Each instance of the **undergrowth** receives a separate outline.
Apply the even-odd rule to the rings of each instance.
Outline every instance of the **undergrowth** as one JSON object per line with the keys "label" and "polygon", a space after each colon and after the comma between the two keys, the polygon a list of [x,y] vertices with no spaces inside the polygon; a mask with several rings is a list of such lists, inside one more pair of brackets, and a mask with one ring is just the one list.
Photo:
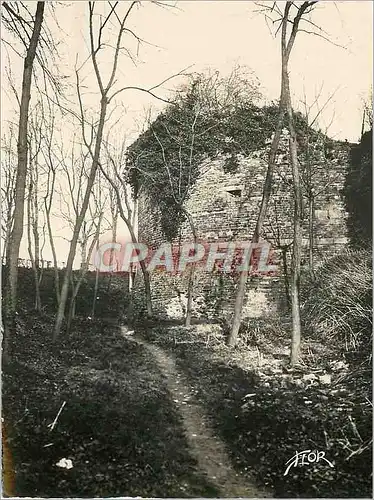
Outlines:
{"label": "undergrowth", "polygon": [[[324,348],[324,343],[309,339],[304,344],[300,366],[292,369],[288,366],[289,352],[286,329],[276,330],[276,321],[264,331],[270,335],[265,339],[259,321],[258,327],[248,328],[237,349],[229,349],[217,334],[207,343],[207,332],[200,331],[200,340],[195,327],[186,330],[181,327],[154,329],[146,335],[175,354],[178,368],[184,371],[193,386],[197,388],[197,397],[207,408],[215,430],[225,442],[238,473],[248,474],[274,491],[274,497],[338,497],[342,498],[371,497],[372,427],[371,381],[365,373],[348,364],[334,344]],[[307,449],[325,452],[333,467],[323,463],[294,468],[285,476],[286,464],[296,453]]]}
{"label": "undergrowth", "polygon": [[327,344],[333,342],[347,352],[356,354],[356,358],[371,362],[372,344],[372,256],[369,250],[347,250],[326,262],[315,272],[315,279],[310,281],[303,289],[304,303],[302,314],[305,334],[319,339]]}

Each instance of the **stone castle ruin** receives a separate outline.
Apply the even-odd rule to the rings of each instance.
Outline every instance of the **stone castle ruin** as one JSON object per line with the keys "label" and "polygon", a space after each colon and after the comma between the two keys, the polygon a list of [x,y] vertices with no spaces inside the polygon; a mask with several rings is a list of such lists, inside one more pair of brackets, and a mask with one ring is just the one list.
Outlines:
{"label": "stone castle ruin", "polygon": [[[271,139],[270,133],[265,143],[245,154],[235,154],[235,164],[228,169],[233,155],[220,152],[213,158],[207,158],[198,166],[198,174],[183,207],[193,220],[199,242],[227,243],[231,241],[251,241],[261,201]],[[349,161],[350,144],[331,140],[321,134],[314,134],[313,141],[305,146],[303,137],[299,138],[299,156],[303,187],[303,249],[302,272],[309,272],[329,257],[341,251],[347,242],[346,214],[342,192]],[[287,282],[290,271],[293,229],[292,215],[293,207],[292,173],[288,158],[288,131],[284,128],[277,156],[272,195],[261,239],[269,242],[273,251],[272,262],[277,264],[279,271],[272,276],[255,276],[248,285],[243,311],[243,317],[264,317],[287,309]],[[217,270],[210,272],[198,266],[195,272],[193,294],[193,316],[207,319],[230,318],[233,312],[238,277]],[[162,207],[150,199],[146,189],[140,189],[138,199],[138,240],[154,248],[166,241],[170,241],[175,245],[194,240],[187,220],[175,221],[177,237],[171,238],[166,236],[162,229]],[[181,318],[185,312],[188,278],[188,273],[167,273],[164,268],[156,268],[150,275],[154,312],[162,317]],[[142,274],[138,271],[134,285],[134,303],[139,312],[144,308],[144,297]]]}

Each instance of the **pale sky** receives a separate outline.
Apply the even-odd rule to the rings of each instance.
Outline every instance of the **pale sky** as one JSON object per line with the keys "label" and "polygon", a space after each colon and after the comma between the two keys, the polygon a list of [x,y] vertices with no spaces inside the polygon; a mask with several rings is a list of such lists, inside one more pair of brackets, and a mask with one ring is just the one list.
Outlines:
{"label": "pale sky", "polygon": [[[279,97],[279,38],[272,37],[263,15],[259,11],[254,1],[210,1],[178,1],[176,8],[160,8],[148,2],[132,14],[131,25],[139,36],[158,47],[143,45],[140,50],[141,62],[136,68],[125,58],[125,68],[120,69],[124,84],[153,85],[187,67],[198,72],[208,67],[227,73],[238,63],[249,67],[259,79],[265,96],[272,100]],[[312,35],[301,32],[295,46],[290,65],[295,107],[303,99],[304,89],[309,102],[313,99],[323,85],[321,101],[325,101],[332,93],[336,93],[329,107],[327,123],[334,109],[336,118],[331,125],[330,134],[337,138],[355,141],[359,137],[362,114],[362,98],[368,94],[372,79],[372,1],[321,1],[312,14],[313,21],[327,32],[332,43]],[[59,15],[59,22],[68,35],[71,68],[76,53],[81,52],[83,35],[87,34],[86,20],[87,2],[73,2],[70,7],[64,8]],[[133,122],[136,115],[146,106],[151,104],[159,106],[158,102],[135,91],[128,92],[121,97],[129,112],[127,120],[133,130],[138,128]],[[169,82],[168,89],[174,85]]]}
{"label": "pale sky", "polygon": [[[157,46],[143,44],[140,48],[140,60],[135,68],[129,58],[123,58],[119,67],[118,87],[129,85],[150,87],[189,66],[189,71],[199,71],[210,68],[227,74],[237,64],[249,67],[260,81],[262,91],[266,99],[278,99],[280,78],[279,37],[274,38],[257,6],[252,1],[178,1],[175,8],[162,8],[146,1],[132,12],[129,25],[140,37]],[[305,33],[299,33],[290,62],[290,73],[294,107],[302,110],[301,101],[305,95],[311,103],[319,92],[321,105],[334,93],[320,124],[322,128],[331,123],[327,134],[337,139],[357,141],[360,135],[362,116],[362,100],[368,97],[372,81],[372,1],[321,1],[310,18],[328,33],[329,42],[321,38]],[[57,6],[56,12],[59,24],[66,35],[61,35],[62,73],[72,76],[77,52],[81,62],[87,55],[86,41],[88,33],[88,2],[80,1]],[[135,91],[125,91],[117,101],[126,108],[126,113],[121,111],[121,131],[128,137],[135,137],[144,119],[145,110],[151,106],[161,110],[163,104],[146,94]],[[91,62],[86,63],[87,72],[87,104],[97,103],[98,99],[92,78]],[[6,120],[15,105],[4,90],[2,96],[2,120]],[[177,79],[158,89],[159,96],[166,97],[181,80]],[[58,244],[59,260],[66,261],[68,246],[63,240]],[[12,57],[12,71],[19,76],[23,64]],[[26,246],[23,245],[21,257],[28,258]],[[50,252],[46,247],[45,258],[50,258]],[[305,25],[305,29],[311,30],[312,25]],[[137,48],[128,38],[132,48]],[[6,65],[3,56],[2,67]]]}

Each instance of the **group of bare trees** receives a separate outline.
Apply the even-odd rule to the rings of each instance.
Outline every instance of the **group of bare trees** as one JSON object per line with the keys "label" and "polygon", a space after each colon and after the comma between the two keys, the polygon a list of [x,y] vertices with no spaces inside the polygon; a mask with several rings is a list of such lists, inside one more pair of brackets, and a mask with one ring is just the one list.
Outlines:
{"label": "group of bare trees", "polygon": [[[119,68],[122,56],[131,54],[125,43],[129,36],[137,45],[142,41],[128,25],[130,16],[139,3],[108,2],[99,6],[96,2],[88,2],[88,56],[79,64],[77,56],[69,98],[62,94],[58,80],[48,68],[46,50],[57,53],[45,17],[46,3],[37,1],[35,13],[31,13],[26,3],[3,2],[5,27],[24,49],[22,86],[19,93],[13,80],[9,81],[19,104],[17,124],[12,124],[4,141],[5,156],[2,162],[3,178],[3,253],[7,260],[6,290],[4,303],[5,321],[5,348],[13,330],[17,304],[17,265],[24,228],[25,199],[26,199],[28,249],[35,279],[35,308],[42,311],[39,287],[41,279],[40,261],[44,247],[48,242],[54,261],[57,308],[53,339],[57,340],[66,319],[68,331],[74,317],[76,300],[93,252],[98,249],[100,235],[110,228],[115,242],[119,217],[124,221],[134,244],[137,240],[134,220],[136,208],[126,170],[126,153],[124,140],[119,144],[113,138],[112,116],[117,109],[116,98],[123,92],[131,89],[146,92],[155,97],[154,90],[162,84],[147,88],[119,85]],[[252,242],[257,244],[263,235],[263,229],[272,192],[276,158],[283,128],[289,128],[289,158],[292,174],[294,208],[292,217],[293,231],[291,275],[287,285],[292,313],[292,339],[291,362],[296,364],[299,354],[301,333],[300,298],[301,226],[303,216],[302,183],[306,183],[309,200],[310,242],[310,266],[313,270],[313,212],[316,193],[312,188],[312,169],[300,169],[289,69],[290,57],[303,21],[315,26],[308,17],[317,2],[312,1],[265,4],[261,6],[266,17],[272,21],[280,33],[281,87],[277,118],[268,159],[268,166]],[[200,95],[192,101],[188,134],[176,135],[166,128],[164,136],[151,124],[150,129],[161,153],[161,164],[174,206],[188,223],[193,239],[197,243],[197,229],[185,203],[192,185],[193,162],[200,156],[196,152],[196,136],[208,135],[215,123],[205,119],[219,109],[254,98],[255,88],[244,85],[237,86],[237,80],[227,81],[224,96],[212,75],[204,86],[195,82],[195,89],[210,96]],[[53,231],[54,205],[60,202],[59,216],[70,229],[71,236],[64,274],[60,276],[57,267],[56,237]],[[232,326],[228,341],[231,346],[237,343],[249,275],[242,271],[238,285]],[[165,150],[164,138],[178,151],[180,163],[172,167],[179,169],[179,183],[175,182]],[[144,261],[140,263],[145,285],[147,314],[152,316],[151,283]],[[190,324],[195,270],[192,265],[188,283],[186,325]],[[91,73],[95,76],[92,84],[96,90],[96,102],[87,105],[86,81]],[[69,121],[73,138],[66,141],[56,116]],[[80,274],[74,281],[73,268],[79,248],[81,256]],[[44,89],[40,89],[38,71],[45,83]],[[92,305],[92,315],[95,311],[95,292]],[[96,293],[100,276],[96,274]],[[179,106],[178,98],[171,104]],[[69,289],[72,298],[68,306]],[[113,252],[109,260],[113,264]]]}
{"label": "group of bare trees", "polygon": [[[2,184],[5,215],[3,222],[4,253],[7,264],[6,288],[4,304],[5,354],[9,354],[9,341],[14,330],[17,305],[17,267],[21,242],[24,235],[24,216],[26,199],[28,249],[35,277],[36,310],[42,311],[39,291],[40,277],[39,263],[45,239],[39,237],[46,234],[53,257],[55,273],[55,290],[58,307],[53,335],[54,340],[59,336],[64,318],[69,327],[74,316],[75,300],[95,246],[98,247],[99,235],[107,229],[108,223],[104,215],[109,207],[113,218],[110,225],[115,233],[119,213],[132,228],[131,206],[126,197],[128,191],[121,178],[122,164],[115,165],[107,147],[105,151],[108,164],[114,164],[114,178],[108,175],[103,165],[102,147],[108,120],[108,111],[119,93],[135,87],[119,87],[117,74],[121,56],[130,54],[124,43],[124,36],[132,37],[138,45],[142,40],[127,25],[130,14],[137,6],[137,1],[125,5],[115,2],[99,6],[96,2],[88,2],[88,23],[89,57],[79,66],[75,66],[75,100],[55,91],[60,89],[47,63],[47,50],[56,55],[57,51],[46,20],[47,5],[43,2],[37,2],[35,14],[26,3],[6,2],[2,4],[4,13],[3,22],[12,38],[11,42],[4,41],[10,48],[15,41],[22,49],[14,50],[24,61],[21,93],[10,77],[9,82],[19,104],[18,122],[10,128],[5,142],[7,156],[2,165],[6,181]],[[62,279],[58,272],[55,236],[53,229],[54,206],[60,201],[59,215],[70,228],[72,235],[65,269]],[[98,93],[98,115],[94,104],[87,108],[82,82],[84,67],[90,64],[93,69]],[[58,118],[69,121],[76,139],[71,142],[71,148],[65,147],[64,132],[57,124]],[[78,279],[74,283],[72,271],[79,245],[82,263]],[[68,314],[66,310],[70,286],[72,291]],[[125,198],[127,216],[121,206]],[[155,94],[150,90],[138,86],[137,89]],[[115,30],[115,45],[110,40]],[[111,64],[109,71],[106,62],[110,58]],[[48,79],[55,85],[52,92]],[[93,314],[95,310],[95,297],[92,306]],[[113,205],[113,193],[117,203]],[[41,78],[45,85],[40,86]]]}
{"label": "group of bare trees", "polygon": [[5,336],[4,351],[7,351],[10,330],[14,328],[14,322],[17,304],[18,261],[20,246],[23,234],[24,216],[24,203],[26,191],[26,182],[29,150],[28,145],[28,132],[29,110],[31,95],[31,88],[34,63],[38,45],[40,41],[44,16],[45,2],[38,2],[32,26],[31,34],[26,28],[27,24],[23,18],[8,4],[4,2],[3,6],[9,16],[7,20],[10,29],[14,30],[23,41],[26,33],[21,35],[19,31],[25,30],[29,40],[26,49],[26,54],[24,58],[23,73],[21,95],[19,102],[19,114],[17,148],[17,168],[15,176],[14,208],[12,216],[12,227],[7,248],[8,272],[5,299]]}
{"label": "group of bare trees", "polygon": [[[117,219],[119,215],[125,224],[130,235],[133,245],[138,243],[135,225],[136,209],[136,201],[132,196],[130,187],[126,181],[126,175],[125,142],[119,145],[117,149],[107,140],[104,145],[105,152],[103,156],[104,161],[100,163],[100,167],[102,174],[110,185],[112,198],[115,202],[111,207],[111,211],[115,224],[112,229],[113,241],[115,241]],[[148,316],[152,316],[152,311],[151,288],[149,273],[143,260],[139,260],[140,267],[143,277],[146,302],[146,308]],[[129,269],[130,282],[132,277],[132,270]],[[113,253],[110,258],[112,262]]]}
{"label": "group of bare trees", "polygon": [[[275,14],[280,24],[279,28],[281,32],[281,89],[279,103],[279,115],[269,154],[267,171],[263,191],[262,200],[252,240],[253,243],[258,243],[260,238],[266,216],[272,189],[274,168],[276,168],[276,158],[282,131],[285,124],[285,117],[287,117],[287,124],[290,135],[289,142],[289,159],[292,171],[294,198],[293,231],[292,260],[292,270],[289,290],[292,310],[292,330],[291,363],[296,363],[298,359],[301,335],[300,304],[300,278],[301,244],[302,194],[301,187],[299,163],[297,151],[297,142],[291,97],[289,73],[289,62],[302,19],[311,11],[316,1],[307,1],[298,6],[293,2],[286,2],[283,9],[275,2],[269,7],[265,6],[266,15]],[[230,333],[229,342],[232,346],[236,344],[241,321],[242,311],[248,277],[247,273],[241,273],[237,293],[232,328]],[[296,7],[296,13],[291,12]]]}
{"label": "group of bare trees", "polygon": [[[283,262],[287,267],[287,249],[292,248],[291,274],[289,280],[286,271],[287,285],[287,293],[291,309],[292,321],[291,364],[297,363],[299,356],[301,336],[300,297],[300,286],[303,203],[303,181],[305,182],[309,205],[309,260],[311,270],[313,270],[313,227],[315,198],[319,195],[313,188],[311,158],[306,154],[307,168],[301,170],[294,114],[291,96],[291,87],[289,75],[289,61],[297,37],[300,31],[306,31],[300,26],[303,21],[319,29],[310,19],[309,15],[317,2],[314,0],[297,3],[288,1],[283,5],[274,2],[270,5],[261,5],[266,17],[279,24],[281,55],[281,89],[278,110],[278,116],[268,158],[268,167],[264,184],[262,199],[251,243],[257,244],[263,236],[263,227],[267,216],[269,203],[274,186],[273,181],[282,130],[286,127],[289,132],[288,156],[292,174],[293,197],[294,203],[292,216],[293,236],[291,245],[282,246]],[[152,126],[150,128],[162,153],[162,167],[167,171],[166,180],[169,185],[169,191],[176,207],[184,214],[189,223],[195,243],[198,236],[190,213],[186,213],[185,202],[186,196],[191,186],[191,162],[193,154],[196,122],[199,117],[201,100],[195,108],[195,120],[192,121],[190,138],[183,137],[184,143],[180,147],[180,159],[182,147],[186,148],[189,140],[191,153],[190,160],[183,161],[183,169],[188,172],[188,180],[181,191],[181,183],[174,185],[179,176],[170,173],[170,161],[167,157],[165,145]],[[236,345],[242,318],[242,311],[248,285],[248,273],[241,272],[238,285],[233,320],[228,342],[232,346]],[[192,264],[187,290],[186,326],[190,323],[194,267]],[[218,88],[215,81],[208,78],[207,82],[213,86],[209,93],[210,105],[214,108]],[[237,95],[236,88],[226,95],[229,99]],[[170,131],[165,126],[169,141],[171,135]],[[178,142],[179,137],[173,137],[174,141]],[[194,82],[192,86],[198,86],[198,82]],[[227,102],[219,104],[227,107]]]}

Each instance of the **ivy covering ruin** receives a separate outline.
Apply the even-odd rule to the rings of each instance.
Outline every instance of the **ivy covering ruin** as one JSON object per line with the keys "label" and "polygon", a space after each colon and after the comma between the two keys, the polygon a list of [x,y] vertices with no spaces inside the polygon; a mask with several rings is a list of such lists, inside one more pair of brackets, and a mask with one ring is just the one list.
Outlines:
{"label": "ivy covering ruin", "polygon": [[[197,75],[193,77],[191,82],[165,110],[156,117],[134,143],[127,149],[127,165],[128,179],[137,197],[141,188],[145,193],[151,205],[159,215],[161,229],[168,241],[176,238],[185,216],[181,207],[199,176],[199,168],[205,160],[224,156],[224,171],[235,173],[238,167],[238,155],[248,156],[252,152],[263,149],[269,142],[275,129],[278,111],[277,102],[262,107],[258,104],[259,94],[254,83],[240,79],[234,83],[237,92],[230,92],[230,82],[226,79],[217,80],[213,86],[208,76]],[[334,142],[322,133],[308,127],[306,118],[300,113],[294,113],[301,159],[308,153],[312,159],[319,156],[328,157],[330,151],[334,146]],[[230,99],[217,97],[218,90],[222,91],[222,86],[227,94],[232,93]]]}

